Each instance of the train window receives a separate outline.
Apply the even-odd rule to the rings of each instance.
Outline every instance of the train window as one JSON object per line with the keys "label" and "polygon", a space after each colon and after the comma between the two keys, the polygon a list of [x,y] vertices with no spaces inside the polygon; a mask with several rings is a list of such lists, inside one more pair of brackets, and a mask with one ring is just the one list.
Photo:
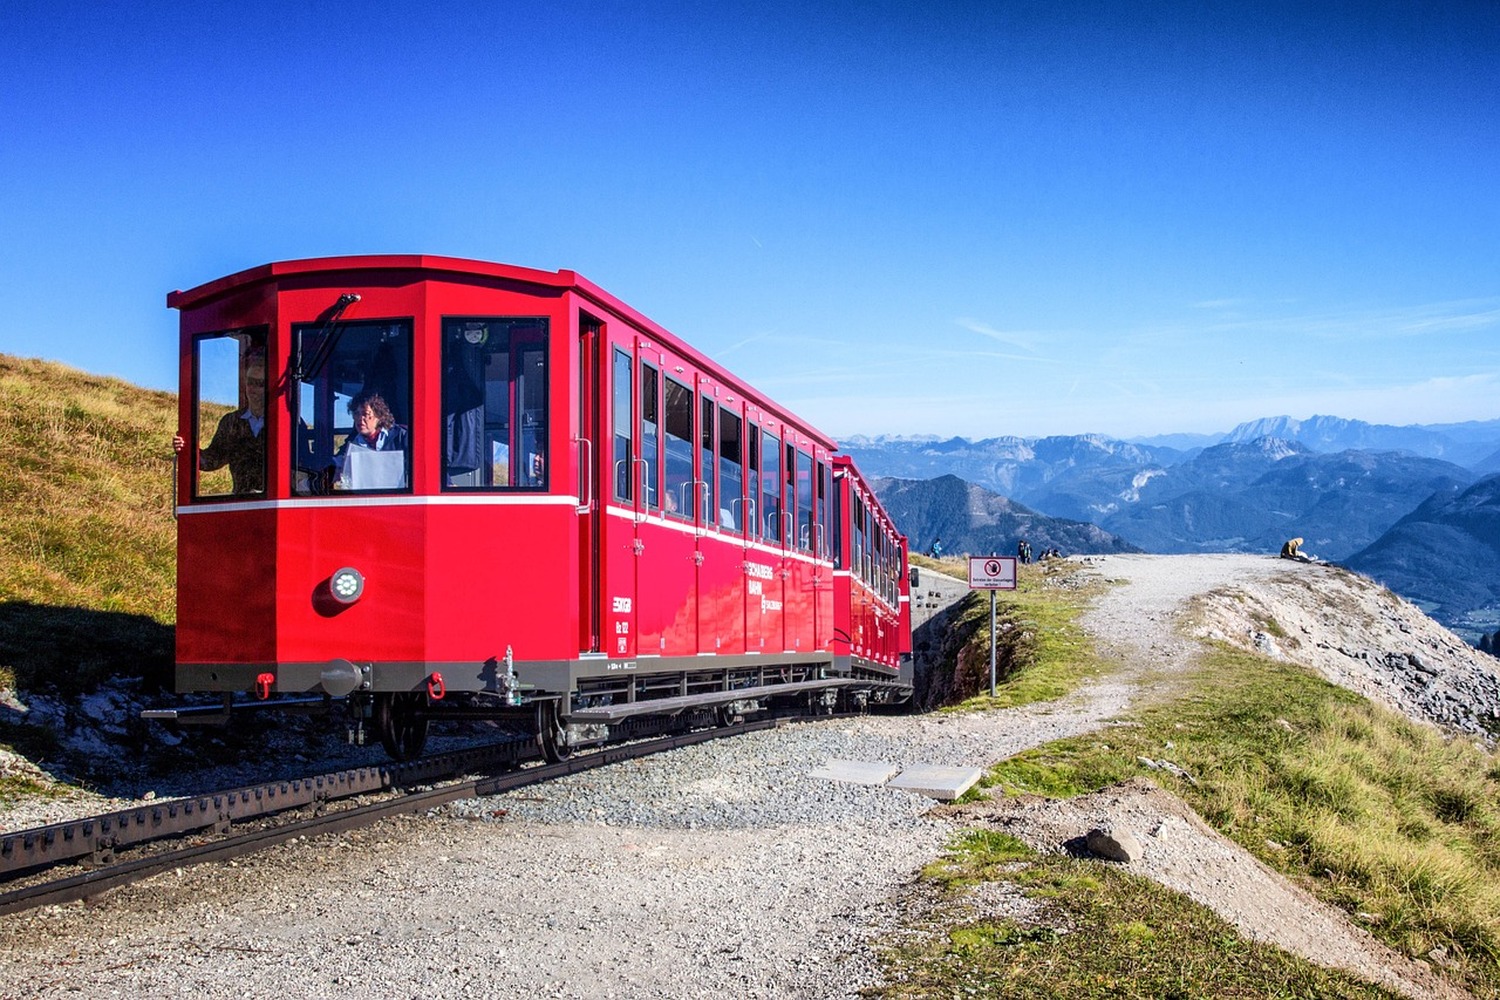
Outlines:
{"label": "train window", "polygon": [[703,497],[701,515],[703,525],[717,524],[718,505],[716,501],[715,480],[715,404],[711,398],[700,396],[700,422],[699,429],[700,451],[700,487]]}
{"label": "train window", "polygon": [[659,430],[658,371],[649,364],[641,363],[641,414],[642,486],[646,508],[657,509],[660,504],[658,486]]}
{"label": "train window", "polygon": [[764,431],[762,439],[761,455],[763,462],[761,485],[760,522],[763,529],[763,537],[770,541],[782,540],[781,463],[781,447],[778,438],[769,431]]}
{"label": "train window", "polygon": [[849,567],[860,580],[864,579],[864,502],[856,492],[853,496],[853,514],[852,518],[853,526],[853,546],[849,553]]}
{"label": "train window", "polygon": [[[830,530],[828,536],[834,568],[839,569],[844,568],[843,538],[843,526],[846,518],[843,506],[844,489],[838,488],[837,493],[832,497]],[[840,474],[834,473],[832,486],[837,487]]]}
{"label": "train window", "polygon": [[797,513],[799,520],[799,528],[798,543],[801,550],[810,552],[816,549],[813,499],[814,495],[813,482],[813,468],[811,458],[807,453],[799,449],[796,453],[796,479]]}
{"label": "train window", "polygon": [[625,352],[618,349],[614,351],[612,400],[613,462],[616,499],[627,502],[633,499],[632,454],[632,364],[630,356]]}
{"label": "train window", "polygon": [[719,526],[732,530],[740,530],[743,523],[743,460],[741,444],[741,418],[736,414],[721,408],[719,414]]}
{"label": "train window", "polygon": [[817,554],[824,559],[830,558],[830,545],[834,544],[834,536],[830,535],[829,474],[827,465],[820,460],[817,464],[817,518],[819,543],[817,547]]}
{"label": "train window", "polygon": [[784,481],[782,494],[785,514],[783,518],[787,533],[785,541],[788,546],[795,544],[797,536],[797,524],[796,457],[797,453],[793,444],[787,443],[784,447],[784,460],[783,465]]}
{"label": "train window", "polygon": [[547,481],[547,320],[542,318],[445,318],[442,341],[443,486],[452,489],[543,489]]}
{"label": "train window", "polygon": [[264,329],[211,334],[194,340],[194,400],[196,468],[193,492],[195,498],[261,494],[265,492],[266,468],[266,333]]}
{"label": "train window", "polygon": [[665,445],[663,509],[676,516],[686,518],[693,516],[693,394],[690,388],[668,377],[664,386]]}
{"label": "train window", "polygon": [[748,423],[747,427],[746,440],[747,449],[746,460],[746,508],[743,519],[747,537],[758,537],[761,532],[758,511],[761,500],[760,489],[760,449],[761,435],[759,427],[754,423]]}
{"label": "train window", "polygon": [[292,456],[293,492],[301,496],[336,491],[385,492],[409,490],[411,466],[408,425],[411,413],[412,383],[412,341],[410,320],[309,324],[293,326],[297,389],[293,401],[294,408]]}

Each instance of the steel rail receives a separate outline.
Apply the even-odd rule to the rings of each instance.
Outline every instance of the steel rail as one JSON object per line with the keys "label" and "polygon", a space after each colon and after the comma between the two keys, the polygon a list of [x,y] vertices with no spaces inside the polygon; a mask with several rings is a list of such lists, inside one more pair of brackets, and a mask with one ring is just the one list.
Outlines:
{"label": "steel rail", "polygon": [[229,837],[210,844],[197,845],[103,867],[68,877],[0,893],[0,915],[89,898],[109,889],[131,884],[154,874],[181,867],[241,857],[300,837],[343,832],[368,826],[393,816],[432,808],[463,798],[484,797],[600,767],[695,744],[783,725],[786,719],[771,718],[604,748],[556,763],[469,779],[299,821]]}
{"label": "steel rail", "polygon": [[194,796],[166,798],[99,815],[0,835],[0,882],[49,865],[84,858],[106,863],[117,849],[212,828],[226,834],[232,823],[255,819],[293,809],[440,780],[526,759],[531,740],[498,742],[433,755],[405,763],[387,763],[351,768],[319,775],[270,781],[235,789]]}

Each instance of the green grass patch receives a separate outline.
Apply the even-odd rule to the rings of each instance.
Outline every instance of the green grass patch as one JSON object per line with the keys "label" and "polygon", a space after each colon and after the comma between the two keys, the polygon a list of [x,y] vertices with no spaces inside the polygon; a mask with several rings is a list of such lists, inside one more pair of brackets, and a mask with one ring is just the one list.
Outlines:
{"label": "green grass patch", "polygon": [[[1464,986],[1482,997],[1500,997],[1500,783],[1494,754],[1393,714],[1298,667],[1221,647],[1209,653],[1178,696],[1136,711],[1132,725],[1045,745],[992,767],[984,782],[991,790],[1062,797],[1099,789],[1133,775],[1145,775],[1187,800],[1204,818],[1266,863],[1312,888],[1400,952],[1420,958],[1441,947]],[[1186,778],[1145,763],[1142,759],[1183,768]]]}
{"label": "green grass patch", "polygon": [[[1039,912],[1023,920],[962,917],[956,922],[932,929],[917,942],[893,948],[885,954],[889,985],[867,991],[868,996],[888,998],[987,997],[1028,998],[1198,998],[1207,997],[1304,998],[1389,998],[1395,995],[1342,973],[1326,970],[1273,946],[1247,941],[1211,910],[1120,867],[1098,862],[1014,852],[1002,844],[997,854],[1008,859],[996,873],[997,857],[975,847],[981,831],[964,831],[941,860],[940,883],[954,890],[1003,876],[1040,904]],[[948,897],[962,906],[962,895]]]}
{"label": "green grass patch", "polygon": [[993,830],[969,829],[957,834],[946,853],[923,869],[923,876],[947,887],[996,880],[1014,862],[1034,857],[1034,853],[1024,842],[1009,834]]}

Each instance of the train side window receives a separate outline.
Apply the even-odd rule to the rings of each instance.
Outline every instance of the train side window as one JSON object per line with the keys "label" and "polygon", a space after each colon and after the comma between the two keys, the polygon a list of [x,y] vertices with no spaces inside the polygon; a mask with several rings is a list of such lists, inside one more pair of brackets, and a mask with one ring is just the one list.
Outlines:
{"label": "train side window", "polygon": [[693,493],[693,394],[690,388],[668,377],[664,385],[665,441],[664,484],[663,506],[665,511],[678,517],[691,518],[694,510]]}
{"label": "train side window", "polygon": [[630,502],[634,496],[632,470],[634,466],[632,449],[632,361],[627,352],[616,349],[613,358],[612,415],[613,439],[613,463],[616,500]]}
{"label": "train side window", "polygon": [[409,490],[412,469],[409,427],[412,393],[412,343],[410,320],[296,325],[293,329],[297,387],[294,399],[292,458],[293,493],[300,496],[333,492],[393,492]]}
{"label": "train side window", "polygon": [[782,540],[781,463],[781,448],[779,439],[768,431],[763,432],[761,452],[763,461],[761,483],[762,491],[760,507],[760,522],[763,528],[763,537],[770,541]]}
{"label": "train side window", "polygon": [[705,525],[717,524],[718,505],[716,501],[715,424],[714,419],[716,407],[711,398],[700,395],[699,415],[700,469],[700,490],[702,497],[701,523]]}
{"label": "train side window", "polygon": [[835,536],[830,533],[829,472],[827,464],[819,460],[817,464],[817,478],[816,493],[818,543],[816,547],[816,554],[825,559],[830,558],[830,546],[835,544]]}
{"label": "train side window", "polygon": [[796,476],[797,514],[799,521],[798,545],[801,550],[810,552],[815,550],[815,515],[813,503],[813,468],[810,454],[798,449],[796,453]]}
{"label": "train side window", "polygon": [[193,412],[195,421],[196,460],[193,493],[195,498],[253,495],[265,493],[266,467],[266,331],[258,330],[219,333],[197,338],[194,342]]}
{"label": "train side window", "polygon": [[641,411],[642,487],[647,509],[658,509],[660,505],[658,473],[660,416],[659,411],[657,370],[649,364],[641,363],[641,391],[640,395]]}
{"label": "train side window", "polygon": [[743,519],[747,537],[758,537],[761,533],[758,511],[761,502],[760,483],[760,453],[761,433],[757,424],[752,422],[747,424],[746,443],[747,448],[746,459],[746,508]]}
{"label": "train side window", "polygon": [[742,422],[740,416],[722,407],[719,413],[719,525],[724,528],[739,531],[744,524],[743,473],[743,462],[741,432]]}
{"label": "train side window", "polygon": [[546,318],[450,318],[444,318],[442,343],[443,483],[446,489],[544,489],[547,481],[547,347],[548,325]]}
{"label": "train side window", "polygon": [[865,558],[866,548],[866,522],[864,514],[863,501],[859,501],[856,518],[857,532],[857,549],[854,555],[854,570],[859,579],[868,583]]}
{"label": "train side window", "polygon": [[829,535],[829,543],[832,549],[833,562],[836,569],[843,569],[845,564],[844,560],[843,525],[846,519],[844,508],[843,499],[845,492],[842,486],[834,497],[831,507],[833,518]]}

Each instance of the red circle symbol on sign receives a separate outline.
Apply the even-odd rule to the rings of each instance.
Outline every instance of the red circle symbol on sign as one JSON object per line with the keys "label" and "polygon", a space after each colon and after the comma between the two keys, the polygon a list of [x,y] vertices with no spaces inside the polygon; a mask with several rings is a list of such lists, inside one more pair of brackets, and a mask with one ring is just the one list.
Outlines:
{"label": "red circle symbol on sign", "polygon": [[993,577],[1001,574],[1001,564],[996,560],[990,560],[985,565],[985,570],[986,574]]}

